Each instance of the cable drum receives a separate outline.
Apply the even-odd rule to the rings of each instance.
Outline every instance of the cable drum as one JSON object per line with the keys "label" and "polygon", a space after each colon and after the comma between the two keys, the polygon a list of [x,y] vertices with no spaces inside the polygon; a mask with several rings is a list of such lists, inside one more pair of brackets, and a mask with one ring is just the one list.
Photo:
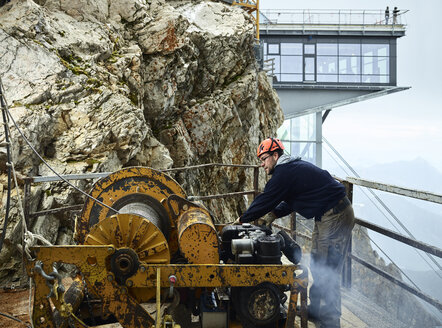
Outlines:
{"label": "cable drum", "polygon": [[163,202],[171,195],[177,195],[184,198],[186,197],[184,190],[175,180],[163,173],[146,167],[129,167],[113,173],[106,177],[101,179],[95,183],[90,193],[91,196],[110,206],[113,210],[100,205],[99,203],[91,199],[87,199],[83,208],[81,215],[76,224],[76,239],[80,244],[84,243],[85,238],[93,227],[101,221],[117,213],[133,214],[147,219],[161,231],[168,239],[171,232],[171,227],[170,216]]}
{"label": "cable drum", "polygon": [[[146,195],[140,194],[134,194],[125,197],[121,199],[114,203],[113,208],[117,210],[122,214],[133,214],[138,215],[147,219],[159,229],[164,235],[168,240],[170,233],[170,221],[167,213],[162,205],[156,200]],[[109,210],[108,216],[113,215]]]}

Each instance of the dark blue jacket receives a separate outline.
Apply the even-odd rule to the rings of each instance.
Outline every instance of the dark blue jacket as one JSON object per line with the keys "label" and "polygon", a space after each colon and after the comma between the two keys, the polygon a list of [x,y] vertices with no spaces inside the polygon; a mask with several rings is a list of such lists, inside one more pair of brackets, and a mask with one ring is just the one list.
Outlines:
{"label": "dark blue jacket", "polygon": [[306,218],[316,218],[318,221],[324,213],[335,206],[346,194],[345,187],[334,179],[326,170],[323,170],[308,162],[298,159],[290,158],[287,162],[287,157],[284,164],[280,164],[280,159],[275,167],[271,178],[267,183],[263,192],[257,196],[245,213],[240,218],[241,223],[253,221],[272,211],[278,217],[282,217],[289,214],[294,211]]}

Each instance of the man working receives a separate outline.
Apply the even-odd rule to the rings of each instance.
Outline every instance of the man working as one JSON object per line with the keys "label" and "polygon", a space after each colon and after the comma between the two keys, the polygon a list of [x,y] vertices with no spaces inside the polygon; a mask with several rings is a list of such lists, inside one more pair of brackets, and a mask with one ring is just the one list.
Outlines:
{"label": "man working", "polygon": [[340,327],[341,304],[340,289],[341,273],[345,256],[348,250],[351,234],[354,224],[354,213],[349,200],[346,196],[345,187],[334,179],[328,172],[300,159],[291,157],[283,153],[284,147],[280,140],[275,138],[268,138],[259,145],[257,155],[267,175],[273,175],[267,183],[263,192],[257,196],[245,213],[234,222],[240,224],[256,220],[268,213],[272,216],[270,223],[276,218],[285,216],[294,211],[306,218],[315,218],[315,224],[312,239],[311,262],[310,267],[314,282],[310,290],[310,296],[309,317],[320,321],[321,327]]}

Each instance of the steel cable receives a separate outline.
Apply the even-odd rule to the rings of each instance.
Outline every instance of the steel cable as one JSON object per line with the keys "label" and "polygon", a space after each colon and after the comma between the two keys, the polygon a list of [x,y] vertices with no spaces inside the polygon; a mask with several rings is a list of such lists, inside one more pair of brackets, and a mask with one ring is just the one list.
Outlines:
{"label": "steel cable", "polygon": [[10,144],[8,130],[8,126],[6,108],[6,103],[3,96],[3,86],[0,77],[0,106],[1,104],[3,122],[5,133],[5,140],[7,152],[7,159],[6,163],[8,172],[7,185],[8,185],[5,212],[5,218],[2,230],[2,233],[0,237],[0,252],[1,252],[6,234],[7,225],[9,220],[10,201],[11,191],[11,165],[10,167],[11,159]]}

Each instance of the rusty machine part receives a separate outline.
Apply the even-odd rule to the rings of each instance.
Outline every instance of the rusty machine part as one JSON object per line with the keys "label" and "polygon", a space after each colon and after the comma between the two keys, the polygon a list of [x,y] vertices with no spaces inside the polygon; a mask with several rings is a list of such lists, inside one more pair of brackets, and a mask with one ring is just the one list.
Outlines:
{"label": "rusty machine part", "polygon": [[[158,171],[143,167],[131,167],[113,173],[106,177],[101,179],[95,183],[90,193],[93,198],[97,199],[120,213],[127,213],[139,215],[147,219],[163,232],[166,238],[169,238],[170,228],[174,228],[173,224],[170,220],[169,208],[163,205],[163,204],[171,194],[186,198],[185,192],[177,182],[165,174]],[[112,210],[104,207],[89,197],[85,203],[80,218],[77,222],[76,227],[76,241],[83,244],[91,228],[104,219],[115,214]]]}
{"label": "rusty machine part", "polygon": [[[301,326],[306,328],[306,291],[308,280],[307,270],[298,265],[281,265],[281,242],[269,231],[252,225],[239,229],[223,229],[225,236],[221,239],[219,227],[215,226],[208,210],[201,205],[188,201],[184,191],[175,180],[160,172],[148,168],[136,167],[120,170],[96,182],[91,192],[92,196],[115,210],[104,207],[88,198],[76,226],[77,246],[32,247],[38,263],[38,270],[34,269],[37,262],[28,263],[28,273],[33,276],[36,284],[32,317],[35,327],[66,327],[69,322],[77,326],[84,326],[88,316],[79,310],[79,300],[89,296],[99,302],[99,311],[88,311],[101,313],[101,318],[115,318],[125,327],[159,327],[163,325],[178,327],[173,318],[174,310],[170,309],[172,316],[161,316],[160,305],[166,295],[175,297],[172,304],[187,308],[189,313],[200,314],[201,327],[210,327],[215,321],[219,327],[228,327],[232,311],[244,327],[274,327],[281,318],[280,313],[286,298],[284,291],[290,290],[289,306],[285,328],[295,327],[296,304],[300,295],[302,313]],[[58,274],[45,274],[57,262],[74,264],[80,273],[74,286],[66,294],[57,280],[50,278]],[[155,301],[157,305],[157,313],[153,316],[140,304]],[[257,245],[236,248],[237,244]],[[94,317],[86,323],[95,325]],[[233,244],[236,254],[231,254]],[[220,312],[224,319],[218,320]]]}

